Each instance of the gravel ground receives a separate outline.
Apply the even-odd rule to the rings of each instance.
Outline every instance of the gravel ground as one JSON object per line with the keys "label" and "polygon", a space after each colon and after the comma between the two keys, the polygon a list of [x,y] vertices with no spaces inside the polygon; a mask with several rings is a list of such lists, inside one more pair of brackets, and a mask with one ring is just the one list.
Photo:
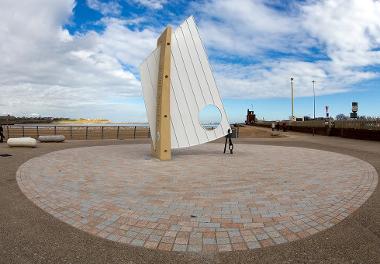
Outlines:
{"label": "gravel ground", "polygon": [[[56,219],[39,208],[26,198],[17,185],[15,174],[18,167],[30,158],[61,149],[86,146],[137,143],[148,143],[148,140],[130,141],[75,141],[59,144],[41,144],[35,149],[14,148],[10,149],[4,144],[0,144],[0,154],[11,153],[12,157],[0,157],[0,263],[125,263],[129,264],[138,263],[380,263],[380,193],[378,185],[373,194],[363,206],[340,223],[331,228],[304,239],[281,245],[257,250],[232,252],[214,255],[186,254],[158,251],[117,243],[96,237],[74,228]],[[247,143],[304,147],[331,151],[351,155],[366,161],[374,166],[380,175],[380,142],[374,142],[306,135],[291,132],[289,137],[273,139],[239,139],[236,143]],[[238,144],[236,144],[234,149],[238,151]]]}

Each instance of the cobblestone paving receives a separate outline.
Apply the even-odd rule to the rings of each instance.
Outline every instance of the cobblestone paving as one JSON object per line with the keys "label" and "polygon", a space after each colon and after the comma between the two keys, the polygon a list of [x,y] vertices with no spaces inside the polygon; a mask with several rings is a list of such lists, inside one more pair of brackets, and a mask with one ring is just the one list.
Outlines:
{"label": "cobblestone paving", "polygon": [[119,242],[158,250],[209,253],[225,251],[254,249],[289,242],[306,237],[333,226],[345,218],[366,201],[377,185],[378,177],[374,168],[366,162],[349,156],[323,151],[300,148],[236,144],[236,153],[232,155],[222,155],[222,144],[207,144],[190,149],[175,151],[173,161],[161,162],[149,157],[150,145],[126,145],[70,149],[54,152],[30,160],[22,165],[17,172],[17,181],[24,194],[41,208],[66,223],[97,236]]}

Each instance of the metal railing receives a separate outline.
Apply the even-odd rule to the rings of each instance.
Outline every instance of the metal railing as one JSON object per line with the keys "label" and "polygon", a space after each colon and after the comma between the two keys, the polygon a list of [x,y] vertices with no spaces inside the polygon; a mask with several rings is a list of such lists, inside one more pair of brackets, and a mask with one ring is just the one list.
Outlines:
{"label": "metal railing", "polygon": [[[364,120],[336,120],[331,122],[331,126],[338,129],[352,129],[373,130],[380,130],[380,120],[370,120],[372,121]],[[286,124],[291,127],[295,127],[316,128],[322,128],[326,126],[326,122],[323,120],[312,120],[308,121],[286,121]],[[271,127],[272,122],[270,121],[261,121],[257,123],[257,125],[262,126]],[[279,122],[282,123],[284,122]]]}
{"label": "metal railing", "polygon": [[[136,139],[151,138],[149,126],[71,126],[73,125],[64,126],[54,125],[56,126],[44,125],[43,126],[37,125],[3,125],[5,139],[13,137],[28,137],[37,138],[41,135],[64,135],[67,140],[90,140],[113,139]],[[239,128],[232,127],[233,137],[239,138]]]}
{"label": "metal railing", "polygon": [[13,137],[28,137],[37,138],[41,135],[64,135],[66,139],[75,140],[88,140],[111,139],[131,139],[150,138],[150,131],[149,127],[141,126],[58,126],[60,125],[52,126],[38,126],[26,125],[28,126],[20,125],[3,126],[5,139]]}
{"label": "metal railing", "polygon": [[[380,130],[380,121],[378,120],[369,121],[367,120],[336,120],[330,122],[330,126],[335,128],[338,129],[351,129],[372,130]],[[306,121],[290,122],[289,124],[290,126],[299,127],[304,127],[319,128],[324,127],[329,124],[322,120],[314,120],[312,121]]]}
{"label": "metal railing", "polygon": [[335,121],[335,128],[344,128],[355,129],[374,130],[380,130],[380,120],[366,121],[368,120],[338,120],[340,121]]}

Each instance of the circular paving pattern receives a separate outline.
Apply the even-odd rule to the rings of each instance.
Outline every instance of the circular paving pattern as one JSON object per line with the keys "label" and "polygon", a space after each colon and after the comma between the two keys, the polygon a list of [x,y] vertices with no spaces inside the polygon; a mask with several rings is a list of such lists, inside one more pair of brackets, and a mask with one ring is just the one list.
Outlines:
{"label": "circular paving pattern", "polygon": [[190,149],[175,151],[173,161],[163,162],[150,158],[150,145],[125,145],[67,149],[32,159],[22,165],[17,172],[17,181],[24,194],[41,208],[66,223],[97,236],[124,243],[153,249],[194,252],[211,252],[253,249],[284,243],[306,237],[328,228],[341,221],[366,201],[377,185],[378,177],[374,168],[366,162],[349,156],[328,152],[302,148],[250,145],[236,145],[235,155],[222,154],[223,144],[207,144]]}

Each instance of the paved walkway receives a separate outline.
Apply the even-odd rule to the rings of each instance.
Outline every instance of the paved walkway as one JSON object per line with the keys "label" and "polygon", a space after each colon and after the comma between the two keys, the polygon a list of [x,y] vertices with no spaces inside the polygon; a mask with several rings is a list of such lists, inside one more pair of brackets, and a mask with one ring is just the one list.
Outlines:
{"label": "paved walkway", "polygon": [[52,153],[30,160],[21,166],[17,175],[18,184],[26,196],[43,209],[66,223],[100,237],[136,246],[169,251],[180,251],[213,253],[225,251],[255,249],[284,243],[306,237],[328,228],[341,221],[367,200],[377,185],[377,173],[370,164],[352,157],[334,153],[310,149],[242,144],[236,146],[237,150],[234,155],[222,155],[220,145],[208,144],[175,152],[173,161],[163,162],[149,158],[150,145],[129,145],[70,149]]}
{"label": "paved walkway", "polygon": [[[78,141],[61,144],[44,144],[36,149],[9,149],[0,144],[0,152],[12,154],[13,156],[0,159],[0,263],[156,263],[380,263],[380,198],[378,185],[370,198],[360,208],[332,227],[305,238],[273,246],[250,250],[222,252],[214,254],[196,253],[184,253],[173,251],[153,250],[142,247],[131,246],[126,243],[121,243],[91,235],[61,221],[37,207],[21,193],[15,178],[16,171],[19,166],[31,158],[56,150],[95,145],[123,144],[129,142],[121,141]],[[361,141],[323,137],[302,136],[285,139],[261,140],[249,139],[240,142],[265,145],[272,144],[287,146],[305,147],[344,153],[369,162],[379,171],[380,167],[380,144],[376,142]]]}

